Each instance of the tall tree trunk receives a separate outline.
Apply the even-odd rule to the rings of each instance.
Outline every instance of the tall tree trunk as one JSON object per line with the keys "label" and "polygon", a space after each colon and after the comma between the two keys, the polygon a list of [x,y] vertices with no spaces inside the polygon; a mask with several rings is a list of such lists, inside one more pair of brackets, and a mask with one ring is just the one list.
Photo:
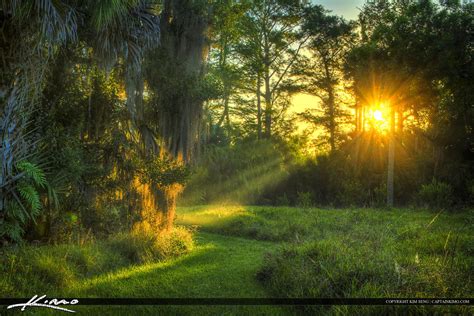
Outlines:
{"label": "tall tree trunk", "polygon": [[265,76],[265,123],[264,121],[265,127],[265,138],[270,138],[272,133],[271,129],[272,127],[272,105],[271,94],[270,79],[267,72]]}
{"label": "tall tree trunk", "polygon": [[208,20],[206,15],[195,1],[183,0],[166,0],[161,19],[161,40],[160,57],[163,57],[163,68],[155,70],[161,73],[160,80],[156,84],[157,105],[161,124],[160,136],[164,138],[164,147],[173,157],[186,163],[191,161],[196,144],[198,131],[198,123],[202,116],[203,101],[196,95],[195,90],[205,71],[205,62],[208,51],[206,35],[208,24]]}
{"label": "tall tree trunk", "polygon": [[257,75],[257,85],[256,89],[257,103],[257,137],[259,140],[262,139],[262,116],[261,97],[261,75],[259,72]]}
{"label": "tall tree trunk", "polygon": [[264,77],[265,93],[264,97],[265,101],[265,113],[264,111],[265,119],[264,123],[265,127],[265,138],[270,138],[272,133],[271,129],[272,127],[272,103],[270,69],[270,56],[268,39],[266,34],[264,37]]}
{"label": "tall tree trunk", "polygon": [[[159,143],[159,149],[155,150],[152,142],[145,142],[147,155],[154,156],[168,157],[179,165],[185,165],[191,163],[195,156],[199,140],[200,121],[202,117],[204,100],[196,93],[205,71],[205,63],[209,47],[206,37],[208,25],[207,13],[196,1],[184,0],[164,0],[160,26],[161,38],[161,45],[153,53],[153,57],[149,59],[151,65],[147,68],[148,82],[153,97],[151,103],[154,108],[152,112],[157,114],[152,118],[144,118],[145,130],[150,130],[152,135],[158,135]],[[153,230],[170,230],[173,226],[177,198],[182,189],[181,184],[175,183],[166,186],[136,183],[143,200],[141,207],[141,222],[137,224],[139,229],[143,229],[149,226]]]}
{"label": "tall tree trunk", "polygon": [[335,111],[335,107],[334,92],[332,86],[330,86],[328,90],[329,94],[328,100],[329,114],[329,121],[330,141],[331,150],[333,153],[336,149],[336,130]]}
{"label": "tall tree trunk", "polygon": [[366,108],[367,107],[363,106],[362,111],[361,124],[362,124],[361,128],[362,126],[362,132],[365,132],[366,130]]}
{"label": "tall tree trunk", "polygon": [[335,101],[334,88],[331,79],[331,74],[329,68],[328,61],[324,61],[325,72],[326,78],[326,87],[328,95],[328,114],[329,124],[330,142],[331,150],[333,153],[336,149],[336,116]]}
{"label": "tall tree trunk", "polygon": [[390,115],[390,130],[389,141],[388,160],[388,164],[387,187],[387,207],[393,207],[394,203],[394,171],[395,149],[395,113],[392,108]]}

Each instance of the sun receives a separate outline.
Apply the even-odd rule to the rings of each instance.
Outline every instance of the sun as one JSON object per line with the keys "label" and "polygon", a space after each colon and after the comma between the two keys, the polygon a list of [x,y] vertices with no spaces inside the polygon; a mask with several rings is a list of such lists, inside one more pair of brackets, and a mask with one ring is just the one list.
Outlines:
{"label": "sun", "polygon": [[378,103],[370,108],[367,114],[367,121],[370,127],[371,128],[381,133],[386,133],[389,129],[389,121],[386,119],[389,115],[389,109],[386,103]]}
{"label": "sun", "polygon": [[379,110],[375,110],[373,113],[373,118],[377,121],[384,121],[383,113]]}

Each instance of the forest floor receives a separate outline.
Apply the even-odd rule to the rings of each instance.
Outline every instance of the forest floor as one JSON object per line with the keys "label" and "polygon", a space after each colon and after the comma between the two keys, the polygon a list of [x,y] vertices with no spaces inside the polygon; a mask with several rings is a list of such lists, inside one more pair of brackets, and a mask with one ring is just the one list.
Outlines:
{"label": "forest floor", "polygon": [[[407,210],[336,210],[302,209],[283,207],[202,206],[178,209],[177,224],[196,228],[195,238],[196,246],[190,253],[160,262],[127,266],[86,274],[67,283],[57,279],[53,287],[44,276],[33,277],[30,273],[27,282],[19,276],[0,279],[0,296],[30,297],[36,294],[46,294],[50,297],[91,297],[220,298],[307,297],[331,297],[336,294],[350,297],[473,297],[473,284],[470,273],[473,268],[473,211],[454,213]],[[112,307],[76,306],[74,310],[95,314],[126,315],[130,314],[227,315],[258,314],[275,315],[292,314],[308,310],[266,306],[156,306]],[[377,310],[350,310],[343,306],[316,311],[331,314],[378,314]],[[441,312],[472,313],[471,307],[455,307]],[[65,256],[60,246],[49,246],[42,253],[57,253]],[[324,271],[309,266],[306,257],[327,267]],[[330,286],[324,286],[324,277],[332,280]],[[15,260],[21,265],[21,255],[14,255]],[[5,265],[1,272],[13,274]],[[421,309],[416,312],[430,313],[436,311]],[[346,284],[348,279],[353,281],[351,285]],[[40,314],[48,314],[42,308]]]}

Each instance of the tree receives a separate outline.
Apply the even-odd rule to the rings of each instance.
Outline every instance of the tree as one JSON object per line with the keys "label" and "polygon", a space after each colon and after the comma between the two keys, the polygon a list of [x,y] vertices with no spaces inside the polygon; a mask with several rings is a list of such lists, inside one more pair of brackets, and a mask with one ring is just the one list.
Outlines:
{"label": "tree", "polygon": [[218,116],[215,125],[210,127],[213,129],[219,129],[224,126],[228,139],[231,135],[232,128],[231,119],[231,109],[232,97],[243,84],[243,77],[242,69],[238,64],[236,57],[236,48],[242,35],[241,31],[238,24],[244,13],[248,8],[247,3],[231,0],[215,3],[211,22],[210,35],[210,47],[208,69],[208,74],[214,77],[217,82],[218,88],[218,97],[216,101],[211,104],[213,110]]}
{"label": "tree", "polygon": [[[197,148],[199,144],[199,135],[203,114],[203,104],[206,99],[206,84],[203,78],[205,73],[208,50],[208,45],[206,36],[209,26],[210,8],[205,1],[177,0],[166,0],[161,15],[161,45],[148,56],[145,71],[145,78],[151,98],[144,103],[143,111],[137,117],[137,123],[140,129],[144,151],[143,156],[153,161],[160,160],[165,161],[165,166],[161,163],[162,170],[171,174],[166,181],[158,181],[151,176],[150,181],[143,191],[149,201],[143,208],[144,217],[152,218],[158,214],[157,228],[167,230],[172,228],[175,215],[176,199],[182,188],[183,182],[179,175],[184,173],[183,167],[191,163],[196,156]],[[138,97],[143,98],[143,82],[138,87]]]}
{"label": "tree", "polygon": [[305,91],[316,96],[321,100],[323,109],[322,115],[314,115],[308,111],[302,114],[305,119],[317,125],[320,124],[326,128],[329,134],[329,142],[332,153],[336,150],[336,146],[341,134],[338,127],[340,121],[349,115],[342,109],[343,95],[344,92],[340,90],[343,79],[343,67],[345,60],[345,56],[351,47],[351,43],[355,40],[352,30],[352,26],[340,17],[328,15],[323,6],[314,6],[306,10],[305,18],[303,26],[305,33],[309,35],[309,42],[308,49],[310,56],[300,65],[301,69],[299,71],[305,84]]}
{"label": "tree", "polygon": [[[464,140],[470,139],[472,109],[465,100],[471,99],[472,83],[469,79],[472,72],[472,59],[469,55],[469,24],[473,17],[471,4],[460,5],[451,2],[440,7],[430,1],[415,2],[379,1],[364,6],[361,16],[362,30],[371,30],[363,34],[361,44],[350,52],[348,71],[354,80],[355,93],[360,103],[369,106],[373,103],[386,102],[390,107],[387,119],[390,124],[387,194],[387,204],[392,205],[395,179],[394,168],[403,161],[393,159],[396,147],[404,147],[411,141],[408,137],[427,141],[427,146],[432,148],[432,154],[425,158],[433,168],[431,176],[440,177],[440,170],[449,170],[450,175],[444,174],[443,180],[455,183],[461,193],[468,185],[456,173],[467,170],[465,164],[469,145]],[[365,18],[379,12],[378,18],[369,20]],[[376,10],[379,6],[383,6],[383,10]],[[412,156],[418,152],[410,152]],[[444,164],[445,168],[439,168]]]}
{"label": "tree", "polygon": [[[257,0],[252,2],[252,6],[245,15],[241,23],[242,33],[241,44],[238,48],[239,54],[249,72],[252,72],[256,83],[257,115],[257,127],[259,136],[264,127],[264,138],[270,138],[272,134],[272,127],[277,114],[276,109],[277,103],[284,95],[295,91],[291,81],[290,76],[308,37],[302,37],[299,31],[300,21],[305,4],[298,1],[287,1],[273,0],[269,1]],[[263,97],[264,108],[261,107],[261,97]]]}
{"label": "tree", "polygon": [[[0,128],[2,165],[0,179],[0,216],[2,217],[1,234],[17,240],[18,232],[13,235],[9,232],[19,231],[26,221],[19,223],[11,213],[16,209],[16,213],[25,212],[32,220],[38,214],[36,205],[32,204],[34,193],[30,188],[27,199],[30,205],[30,210],[26,209],[17,195],[27,177],[27,172],[20,168],[29,160],[38,160],[38,143],[40,139],[29,124],[44,87],[46,74],[55,58],[66,45],[73,46],[79,43],[86,43],[106,65],[113,65],[119,57],[124,58],[131,70],[138,64],[146,47],[155,41],[157,33],[157,25],[148,1],[90,2],[56,1],[2,1],[0,6],[1,54],[3,62],[0,66],[0,81],[1,121]],[[78,12],[85,15],[78,19]],[[44,182],[33,181],[38,185]],[[12,202],[18,206],[12,208]]]}

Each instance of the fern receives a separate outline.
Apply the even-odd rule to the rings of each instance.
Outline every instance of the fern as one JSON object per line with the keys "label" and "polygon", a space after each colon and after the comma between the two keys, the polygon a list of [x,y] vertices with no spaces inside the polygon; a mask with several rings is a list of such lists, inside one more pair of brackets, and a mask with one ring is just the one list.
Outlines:
{"label": "fern", "polygon": [[20,223],[16,222],[17,221],[9,222],[5,222],[7,221],[1,222],[0,220],[0,237],[1,239],[4,235],[16,242],[21,242],[21,236],[23,235],[24,231],[21,227]]}
{"label": "fern", "polygon": [[40,189],[49,189],[45,174],[39,166],[33,163],[24,160],[16,164],[17,180],[7,191],[10,195],[6,203],[4,217],[0,222],[0,238],[5,236],[16,242],[20,242],[23,234],[25,226],[30,219],[35,223],[35,219],[40,213],[42,206],[40,195]]}
{"label": "fern", "polygon": [[22,227],[26,221],[26,217],[28,214],[17,202],[13,201],[8,201],[6,207],[5,217],[0,219],[0,238],[6,236],[10,239],[16,242],[20,242],[24,231]]}
{"label": "fern", "polygon": [[37,166],[37,165],[27,161],[22,161],[17,164],[17,169],[20,171],[25,173],[27,177],[31,179],[37,187],[38,186],[42,188],[43,188],[47,185],[46,177],[44,173],[41,168]]}
{"label": "fern", "polygon": [[41,202],[39,194],[35,187],[31,185],[24,182],[23,182],[19,184],[17,188],[19,193],[22,198],[22,199],[26,201],[28,205],[30,210],[30,214],[29,214],[32,219],[38,215],[40,211],[41,207]]}

